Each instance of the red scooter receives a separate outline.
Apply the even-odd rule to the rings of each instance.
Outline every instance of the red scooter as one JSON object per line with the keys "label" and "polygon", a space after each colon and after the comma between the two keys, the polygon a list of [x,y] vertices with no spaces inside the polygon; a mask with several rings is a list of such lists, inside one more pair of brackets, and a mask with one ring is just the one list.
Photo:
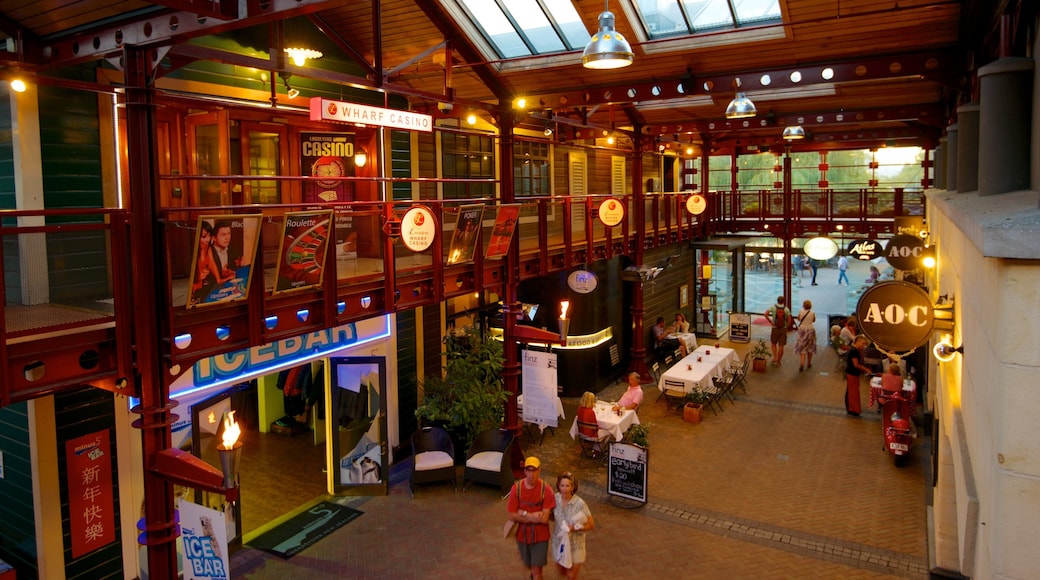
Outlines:
{"label": "red scooter", "polygon": [[914,401],[903,391],[887,392],[880,398],[883,423],[883,435],[885,450],[893,456],[894,464],[898,467],[904,466],[907,462],[916,432],[911,418],[914,412]]}

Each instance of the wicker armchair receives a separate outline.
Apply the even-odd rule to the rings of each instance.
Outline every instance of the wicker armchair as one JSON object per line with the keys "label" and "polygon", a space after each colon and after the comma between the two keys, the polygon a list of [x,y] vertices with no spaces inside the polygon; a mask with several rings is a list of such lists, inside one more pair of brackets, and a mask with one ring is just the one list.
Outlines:
{"label": "wicker armchair", "polygon": [[454,447],[450,436],[444,429],[437,427],[425,427],[412,434],[411,440],[413,453],[412,459],[413,467],[409,481],[410,494],[413,498],[415,485],[419,483],[427,483],[439,481],[450,481],[456,490],[456,469],[454,463]]}
{"label": "wicker armchair", "polygon": [[503,429],[490,429],[479,434],[468,450],[466,464],[464,471],[464,490],[468,488],[471,483],[476,482],[497,486],[504,495],[515,480],[510,461],[515,441],[513,434]]}

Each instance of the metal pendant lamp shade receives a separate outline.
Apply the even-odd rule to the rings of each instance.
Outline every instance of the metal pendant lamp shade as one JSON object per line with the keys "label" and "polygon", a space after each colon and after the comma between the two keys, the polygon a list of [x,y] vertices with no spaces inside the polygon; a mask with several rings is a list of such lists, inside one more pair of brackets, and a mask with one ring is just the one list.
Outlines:
{"label": "metal pendant lamp shade", "polygon": [[804,128],[798,124],[793,126],[788,126],[783,129],[782,139],[789,141],[806,139],[806,134]]}
{"label": "metal pendant lamp shade", "polygon": [[613,69],[628,66],[632,64],[634,57],[630,44],[622,35],[615,30],[615,16],[610,10],[606,10],[599,15],[599,30],[590,40],[583,52],[582,61],[584,67],[594,69]]}
{"label": "metal pendant lamp shade", "polygon": [[745,93],[739,91],[733,100],[729,103],[724,116],[729,119],[734,119],[754,117],[757,113],[757,109],[752,101],[746,97]]}

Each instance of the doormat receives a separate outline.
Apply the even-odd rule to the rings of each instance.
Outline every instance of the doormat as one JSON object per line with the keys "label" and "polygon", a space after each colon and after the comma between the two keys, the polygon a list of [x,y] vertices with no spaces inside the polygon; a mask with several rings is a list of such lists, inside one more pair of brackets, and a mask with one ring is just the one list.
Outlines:
{"label": "doormat", "polygon": [[364,513],[355,509],[329,502],[320,502],[309,509],[293,517],[247,543],[249,547],[267,551],[287,559],[300,552]]}

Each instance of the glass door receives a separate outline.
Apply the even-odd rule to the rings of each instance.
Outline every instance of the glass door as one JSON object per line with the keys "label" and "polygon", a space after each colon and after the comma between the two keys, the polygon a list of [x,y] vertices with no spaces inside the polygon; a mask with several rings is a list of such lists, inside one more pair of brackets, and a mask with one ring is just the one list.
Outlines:
{"label": "glass door", "polygon": [[327,423],[330,459],[329,480],[334,493],[345,495],[365,495],[386,494],[389,486],[389,462],[386,421],[386,365],[384,357],[336,357],[329,360],[329,373],[330,387],[327,402],[332,420]]}
{"label": "glass door", "polygon": [[[242,122],[238,132],[239,150],[233,165],[234,172],[243,175],[266,176],[280,176],[286,174],[281,160],[288,159],[288,148],[285,127],[279,124]],[[283,184],[276,180],[250,180],[243,183],[242,200],[235,203],[254,204],[283,204]]]}
{"label": "glass door", "polygon": [[[234,395],[241,389],[249,386],[244,385],[234,389],[227,390],[191,406],[192,434],[192,454],[220,470],[221,464],[217,448],[222,441],[224,418],[230,412],[236,411],[234,403]],[[241,545],[242,530],[241,501],[228,502],[223,494],[196,489],[194,502],[205,507],[224,513],[226,526],[228,545],[233,546]]]}
{"label": "glass door", "polygon": [[[229,167],[230,137],[226,110],[214,112],[190,115],[185,120],[188,138],[190,175],[200,175],[225,176],[230,174]],[[188,183],[191,193],[191,206],[223,206],[232,204],[227,180],[193,180]]]}

